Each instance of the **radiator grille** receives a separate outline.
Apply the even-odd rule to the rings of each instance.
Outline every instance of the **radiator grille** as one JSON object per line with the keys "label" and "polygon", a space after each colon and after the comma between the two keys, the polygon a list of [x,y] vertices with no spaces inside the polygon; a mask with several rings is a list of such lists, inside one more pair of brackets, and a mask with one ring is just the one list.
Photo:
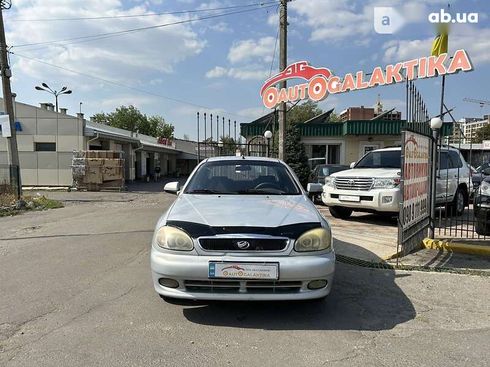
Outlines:
{"label": "radiator grille", "polygon": [[187,291],[191,291],[203,293],[248,293],[252,294],[265,293],[296,293],[300,291],[302,286],[302,281],[253,281],[223,280],[185,280],[184,284]]}
{"label": "radiator grille", "polygon": [[339,177],[335,177],[335,188],[343,190],[348,190],[367,191],[371,189],[373,184],[373,178],[359,178]]}
{"label": "radiator grille", "polygon": [[283,250],[287,247],[288,241],[285,239],[263,239],[229,238],[202,238],[198,240],[203,249],[209,251],[279,251]]}

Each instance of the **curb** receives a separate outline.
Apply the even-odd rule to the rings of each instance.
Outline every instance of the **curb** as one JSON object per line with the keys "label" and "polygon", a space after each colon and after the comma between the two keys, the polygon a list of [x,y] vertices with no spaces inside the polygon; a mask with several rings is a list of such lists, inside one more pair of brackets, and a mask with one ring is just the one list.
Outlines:
{"label": "curb", "polygon": [[457,268],[437,267],[433,267],[422,265],[407,265],[401,264],[397,265],[393,263],[384,262],[375,262],[353,258],[348,256],[337,254],[336,257],[336,261],[350,265],[383,270],[390,270],[394,271],[398,270],[409,271],[415,271],[435,273],[448,273],[464,275],[483,276],[490,277],[490,271],[477,269]]}
{"label": "curb", "polygon": [[443,240],[445,239],[437,240],[426,238],[423,241],[423,247],[429,249],[433,249],[444,250],[450,252],[454,252],[468,254],[479,255],[490,256],[490,246],[475,245],[457,242],[453,242],[453,240]]}

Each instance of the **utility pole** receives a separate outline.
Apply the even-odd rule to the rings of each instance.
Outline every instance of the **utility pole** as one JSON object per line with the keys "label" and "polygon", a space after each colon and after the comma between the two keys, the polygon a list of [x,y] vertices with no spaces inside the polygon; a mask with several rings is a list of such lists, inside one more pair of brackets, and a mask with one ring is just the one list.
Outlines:
{"label": "utility pole", "polygon": [[13,101],[10,82],[11,70],[8,64],[8,58],[3,17],[3,9],[9,9],[11,5],[10,1],[6,1],[2,0],[0,5],[0,69],[2,80],[3,98],[5,111],[9,116],[11,136],[7,138],[7,143],[8,161],[10,172],[10,184],[16,188],[16,195],[18,199],[21,194],[20,172],[18,150],[16,136],[15,121]]}
{"label": "utility pole", "polygon": [[[287,0],[281,0],[279,16],[279,63],[279,71],[282,72],[287,66]],[[285,144],[286,122],[286,103],[284,102],[279,105],[279,149],[278,151],[279,155],[279,159],[284,160],[285,154]],[[285,80],[280,83],[279,88],[286,88],[287,84]]]}

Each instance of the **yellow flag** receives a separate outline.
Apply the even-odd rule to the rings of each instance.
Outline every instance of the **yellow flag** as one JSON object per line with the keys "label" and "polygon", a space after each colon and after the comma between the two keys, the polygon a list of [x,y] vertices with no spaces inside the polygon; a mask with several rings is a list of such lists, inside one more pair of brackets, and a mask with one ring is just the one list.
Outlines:
{"label": "yellow flag", "polygon": [[446,24],[440,24],[438,28],[438,34],[434,40],[432,45],[431,54],[433,56],[439,56],[440,54],[447,53],[448,49],[448,28]]}

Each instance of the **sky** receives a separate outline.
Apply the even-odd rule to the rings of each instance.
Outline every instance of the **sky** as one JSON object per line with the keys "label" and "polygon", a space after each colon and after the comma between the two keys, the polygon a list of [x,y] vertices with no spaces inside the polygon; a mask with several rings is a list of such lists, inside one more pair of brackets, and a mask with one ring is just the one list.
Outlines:
{"label": "sky", "polygon": [[[54,96],[33,88],[45,81],[55,91],[66,85],[73,93],[59,97],[59,105],[74,115],[81,109],[87,118],[98,112],[110,112],[122,105],[133,105],[148,115],[160,115],[175,126],[175,136],[196,138],[196,113],[212,113],[239,123],[249,122],[269,111],[262,104],[259,91],[265,79],[278,72],[278,1],[264,0],[236,0],[12,0],[12,8],[4,11],[7,43],[11,49],[12,89],[17,95],[17,101],[37,105],[42,102],[54,102]],[[429,55],[436,28],[428,19],[429,15],[442,9],[456,17],[456,13],[477,13],[479,22],[451,24],[449,39],[449,54],[460,48],[466,48],[475,71],[447,76],[445,101],[456,119],[490,114],[490,106],[464,102],[463,97],[489,101],[490,69],[490,0],[465,0],[449,1],[415,0],[397,1],[295,0],[288,3],[288,64],[305,59],[314,67],[327,67],[337,75],[360,70],[370,72],[374,67]],[[374,106],[379,95],[385,109],[395,108],[405,113],[405,85],[391,85],[330,96],[319,104],[324,109],[334,108],[337,113],[350,106]],[[391,7],[403,17],[403,26],[391,34],[376,34],[373,23],[375,7]],[[416,81],[431,115],[439,112],[441,85],[440,77]],[[148,29],[129,32],[121,32],[140,28]]]}

